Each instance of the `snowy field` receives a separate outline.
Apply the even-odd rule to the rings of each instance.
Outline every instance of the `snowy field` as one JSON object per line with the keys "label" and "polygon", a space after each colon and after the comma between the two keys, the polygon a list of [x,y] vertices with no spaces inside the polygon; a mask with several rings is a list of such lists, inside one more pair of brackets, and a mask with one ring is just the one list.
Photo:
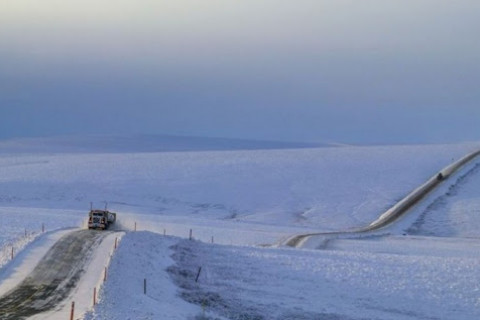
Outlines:
{"label": "snowy field", "polygon": [[[116,141],[110,152],[98,153],[103,148],[64,148],[56,142],[46,139],[36,143],[43,145],[42,153],[29,142],[9,141],[0,156],[0,244],[2,255],[0,262],[6,270],[15,264],[10,259],[12,245],[18,252],[31,241],[43,241],[42,224],[48,232],[83,226],[91,202],[100,207],[106,202],[119,216],[119,228],[131,231],[137,226],[138,232],[127,232],[111,261],[109,278],[100,293],[100,303],[86,315],[86,319],[414,319],[477,319],[480,315],[479,237],[480,215],[480,165],[473,163],[455,175],[411,212],[402,224],[377,235],[360,239],[330,239],[323,250],[295,249],[268,247],[295,233],[346,230],[367,225],[387,209],[438,171],[480,146],[474,143],[453,145],[338,147],[301,148],[258,145],[242,151],[242,147],[229,148],[225,140],[217,149],[208,144],[201,148],[190,147],[200,142],[185,143],[180,150],[150,141],[137,151],[132,140]],[[143,280],[148,278],[148,293],[143,295]],[[187,240],[190,228],[196,241]],[[196,283],[195,278],[199,267],[203,268]]]}

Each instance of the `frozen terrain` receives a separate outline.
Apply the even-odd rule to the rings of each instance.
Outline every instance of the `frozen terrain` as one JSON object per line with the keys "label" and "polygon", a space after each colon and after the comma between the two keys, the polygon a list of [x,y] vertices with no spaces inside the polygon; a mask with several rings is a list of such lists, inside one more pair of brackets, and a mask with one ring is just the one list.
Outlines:
{"label": "frozen terrain", "polygon": [[[331,239],[322,250],[265,248],[295,233],[345,230],[366,225],[431,176],[455,160],[478,147],[475,143],[452,145],[341,147],[294,148],[278,149],[278,145],[242,150],[223,141],[221,147],[168,150],[157,140],[143,145],[140,153],[127,139],[117,140],[114,147],[63,148],[47,139],[39,142],[49,146],[44,153],[21,141],[8,141],[10,148],[0,154],[0,244],[3,254],[1,264],[8,269],[12,245],[18,251],[30,241],[42,241],[41,225],[48,231],[82,226],[91,201],[102,207],[108,201],[109,208],[119,213],[119,228],[130,231],[137,227],[138,232],[127,232],[112,260],[109,279],[100,293],[100,302],[86,319],[396,319],[476,319],[480,314],[480,281],[477,270],[480,260],[475,254],[478,250],[480,170],[475,162],[453,176],[409,214],[401,226],[364,239]],[[148,293],[143,295],[143,280],[148,278]],[[196,241],[187,241],[191,229]],[[202,266],[198,282],[194,278]]]}
{"label": "frozen terrain", "polygon": [[427,207],[423,209],[414,223],[407,231],[411,234],[418,235],[450,237],[480,238],[480,198],[479,194],[480,186],[480,163],[475,163],[475,165],[469,167],[469,170],[459,177],[455,184],[450,184],[447,191],[438,195]]}

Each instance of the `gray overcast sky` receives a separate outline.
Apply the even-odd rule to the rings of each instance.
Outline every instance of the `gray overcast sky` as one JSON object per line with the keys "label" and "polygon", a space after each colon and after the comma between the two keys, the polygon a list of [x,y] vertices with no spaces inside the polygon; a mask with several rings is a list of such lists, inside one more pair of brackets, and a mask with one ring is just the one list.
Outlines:
{"label": "gray overcast sky", "polygon": [[0,138],[89,133],[149,133],[303,141],[334,141],[352,143],[402,143],[480,140],[480,39],[480,1],[476,0],[145,0],[41,0],[0,0]]}

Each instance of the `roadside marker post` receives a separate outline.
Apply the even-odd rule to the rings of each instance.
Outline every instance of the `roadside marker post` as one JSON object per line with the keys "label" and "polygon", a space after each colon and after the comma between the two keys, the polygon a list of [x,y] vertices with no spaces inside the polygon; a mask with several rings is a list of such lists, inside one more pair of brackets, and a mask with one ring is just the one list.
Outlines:
{"label": "roadside marker post", "polygon": [[12,245],[11,254],[11,260],[13,260],[14,256],[14,248]]}
{"label": "roadside marker post", "polygon": [[196,282],[198,282],[199,277],[201,273],[202,267],[199,267],[195,281]]}
{"label": "roadside marker post", "polygon": [[74,320],[74,316],[75,302],[73,301],[71,305],[71,307],[70,320]]}
{"label": "roadside marker post", "polygon": [[104,282],[106,282],[107,278],[107,267],[105,267],[104,274]]}
{"label": "roadside marker post", "polygon": [[144,278],[144,292],[145,296],[147,292],[147,280],[148,279]]}
{"label": "roadside marker post", "polygon": [[97,305],[96,304],[96,287],[94,287],[93,292],[93,306]]}
{"label": "roadside marker post", "polygon": [[193,231],[194,230],[190,229],[189,236],[189,240],[192,240],[193,238]]}

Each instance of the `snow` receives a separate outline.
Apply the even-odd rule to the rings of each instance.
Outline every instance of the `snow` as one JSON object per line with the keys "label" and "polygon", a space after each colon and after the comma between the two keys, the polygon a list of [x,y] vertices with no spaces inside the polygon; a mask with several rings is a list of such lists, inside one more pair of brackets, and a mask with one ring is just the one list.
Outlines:
{"label": "snow", "polygon": [[[71,301],[75,302],[75,314],[77,319],[93,308],[93,292],[94,288],[99,292],[102,285],[105,279],[105,268],[108,268],[113,254],[114,254],[115,241],[120,242],[123,236],[123,232],[114,232],[116,233],[109,234],[104,241],[100,244],[86,269],[82,280],[71,295],[59,306],[52,312],[47,312],[31,318],[33,320],[47,320],[56,318],[65,319],[70,315],[71,307]],[[107,270],[107,280],[109,276],[109,272]]]}
{"label": "snow", "polygon": [[[100,302],[95,310],[95,314],[89,313],[85,319],[117,319],[121,320],[136,319],[187,319],[194,316],[200,312],[200,308],[184,301],[177,294],[178,289],[171,280],[166,270],[173,262],[171,257],[172,251],[171,247],[179,240],[175,238],[165,237],[146,232],[131,232],[126,235],[113,258],[109,270],[110,275],[108,280],[100,293]],[[144,295],[144,279],[147,279],[147,291]],[[124,274],[126,269],[130,270],[128,274]]]}
{"label": "snow", "polygon": [[[52,311],[44,313],[31,317],[32,320],[65,319],[70,315],[71,307],[71,302],[75,301],[75,315],[83,315],[93,307],[93,287],[99,290],[104,279],[104,269],[108,266],[114,250],[114,245],[115,241],[120,242],[124,232],[115,232],[108,235],[104,241],[99,245],[89,263],[79,284],[66,300],[60,305]],[[24,247],[14,259],[6,264],[0,271],[0,295],[4,295],[17,286],[23,279],[27,277],[42,258],[53,245],[65,235],[75,229],[62,229],[54,231],[50,231],[39,235]]]}
{"label": "snow", "polygon": [[417,235],[431,235],[447,237],[480,238],[480,198],[477,191],[480,190],[480,164],[476,163],[467,168],[462,175],[441,194],[436,194],[432,199],[429,206],[418,212],[417,218],[408,230],[409,233]]}
{"label": "snow", "polygon": [[[300,250],[218,245],[186,240],[144,232],[132,232],[126,236],[113,260],[110,268],[112,275],[102,291],[102,301],[86,319],[190,319],[202,315],[207,319],[425,319],[476,319],[480,314],[480,276],[477,269],[480,259],[476,253],[480,248],[479,241],[454,239],[448,240],[403,237],[363,241],[341,240],[328,250]],[[147,279],[147,295],[143,294],[143,279]],[[198,267],[202,267],[199,279],[195,283]],[[179,288],[181,297],[193,304],[187,304],[177,294]],[[178,288],[173,285],[168,273],[172,276]],[[122,305],[125,300],[129,302],[127,307]],[[467,247],[460,253],[458,247]]]}
{"label": "snow", "polygon": [[[293,234],[345,230],[366,226],[437,172],[478,147],[477,143],[449,145],[342,147],[240,150],[202,149],[160,152],[156,145],[135,149],[127,139],[123,147],[120,139],[109,152],[99,153],[101,147],[85,150],[80,148],[63,150],[57,140],[49,153],[23,147],[0,153],[0,246],[4,253],[1,259],[0,288],[28,273],[27,265],[31,266],[54,239],[68,228],[82,227],[91,202],[102,207],[108,202],[109,209],[118,212],[118,228],[125,232],[119,247],[110,259],[114,239],[111,235],[96,252],[88,271],[75,292],[57,310],[34,319],[65,319],[70,301],[75,300],[79,307],[76,317],[88,319],[435,319],[475,319],[480,316],[479,257],[479,186],[480,180],[478,159],[453,175],[395,226],[361,237],[325,237],[308,247],[323,250],[281,248],[276,245]],[[99,303],[93,310],[91,293],[94,287],[99,287]],[[108,279],[102,286],[101,271],[109,263]],[[18,248],[14,261],[9,261],[10,246]],[[143,279],[148,281],[147,294],[143,294]],[[48,231],[40,235],[42,223]],[[198,283],[194,278],[202,266]],[[194,239],[188,241],[190,229]]]}
{"label": "snow", "polygon": [[150,214],[199,216],[203,218],[239,220],[261,224],[293,225],[326,230],[334,230],[364,226],[377,218],[378,213],[389,207],[436,172],[472,149],[472,145],[454,145],[448,146],[350,147],[336,148],[236,151],[191,152],[82,154],[27,154],[5,155],[0,158],[0,206],[79,210],[86,210],[90,201],[100,205],[106,200],[118,211]]}
{"label": "snow", "polygon": [[49,137],[48,139],[42,138],[20,138],[0,141],[0,153],[5,154],[39,153],[43,154],[54,153],[126,153],[188,151],[238,150],[256,150],[319,147],[333,145],[325,143],[302,143],[270,141],[262,141],[238,139],[214,138],[189,137],[162,135],[147,135],[127,135],[123,136],[113,135],[90,135]]}
{"label": "snow", "polygon": [[1,283],[0,286],[0,295],[3,295],[16,286],[33,270],[36,265],[51,247],[57,241],[65,234],[71,230],[58,230],[39,235],[33,238],[27,238],[27,241],[21,241],[24,245],[20,248],[24,250],[17,250],[18,253],[12,261],[5,262],[5,266],[1,269],[0,276]]}

